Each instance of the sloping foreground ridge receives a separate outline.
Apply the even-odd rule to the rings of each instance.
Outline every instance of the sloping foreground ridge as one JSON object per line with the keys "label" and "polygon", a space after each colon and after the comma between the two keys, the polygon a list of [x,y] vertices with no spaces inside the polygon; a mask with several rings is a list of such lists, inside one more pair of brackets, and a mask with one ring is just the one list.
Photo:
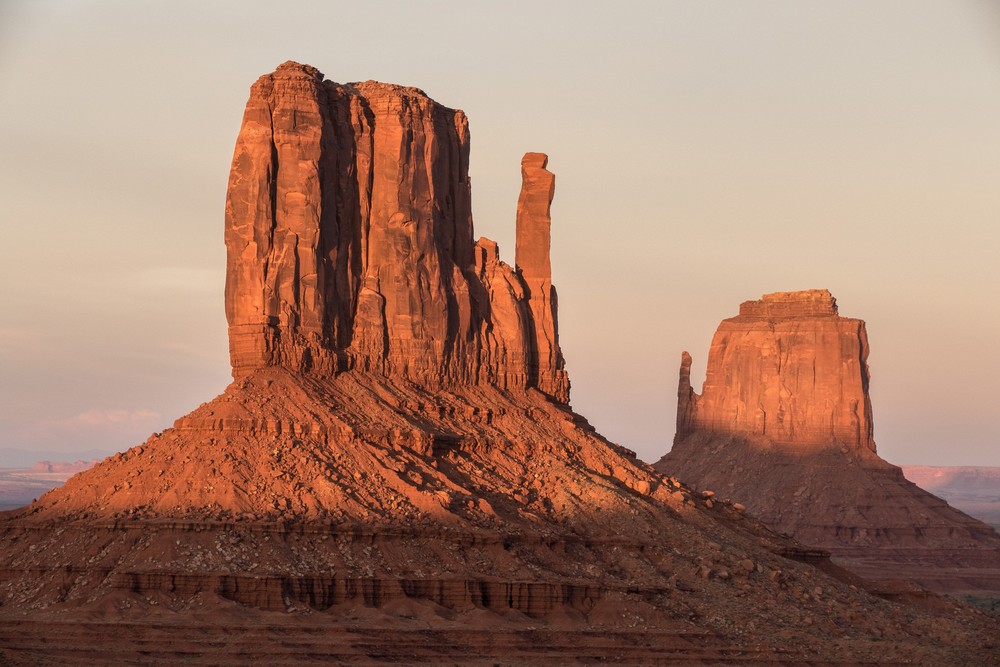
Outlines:
{"label": "sloping foreground ridge", "polygon": [[872,434],[872,409],[869,395],[868,340],[864,321],[839,316],[836,301],[826,289],[772,294],[741,304],[739,315],[722,321],[711,344],[703,390],[697,395],[690,385],[691,355],[683,354],[678,392],[677,432],[672,450],[655,466],[690,483],[741,503],[768,525],[806,544],[831,551],[835,562],[871,580],[910,580],[938,593],[1000,595],[1000,538],[991,527],[961,512],[905,479],[900,469],[878,457]]}
{"label": "sloping foreground ridge", "polygon": [[517,267],[501,263],[495,243],[474,238],[469,210],[468,131],[464,115],[437,104],[419,90],[378,83],[335,84],[310,67],[288,62],[254,84],[235,152],[226,213],[227,302],[234,380],[224,393],[141,444],[75,477],[26,508],[1,515],[0,662],[31,664],[157,663],[162,664],[519,664],[858,664],[913,661],[929,664],[987,664],[995,654],[996,618],[943,599],[927,610],[873,596],[822,556],[766,529],[733,505],[703,499],[600,436],[568,406],[569,387],[559,349],[548,253],[553,179],[543,154],[526,154],[517,219]]}

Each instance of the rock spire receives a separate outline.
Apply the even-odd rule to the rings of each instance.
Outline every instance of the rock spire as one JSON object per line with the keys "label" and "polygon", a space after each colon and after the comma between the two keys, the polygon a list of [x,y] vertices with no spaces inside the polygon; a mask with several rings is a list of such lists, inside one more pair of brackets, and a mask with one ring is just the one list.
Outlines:
{"label": "rock spire", "polygon": [[486,239],[474,242],[469,175],[469,129],[465,114],[436,103],[418,89],[374,82],[340,84],[325,80],[317,69],[288,61],[253,85],[237,142],[229,183],[225,224],[228,259],[226,305],[234,378],[268,366],[328,375],[355,367],[405,378],[432,387],[458,383],[490,383],[502,388],[535,386],[559,402],[567,403],[569,388],[556,335],[556,311],[548,258],[552,175],[544,167],[547,157],[533,152],[524,158],[525,187],[518,210],[518,256],[526,258],[520,274],[499,260],[496,244]]}
{"label": "rock spire", "polygon": [[529,375],[534,384],[544,392],[564,402],[568,401],[569,383],[558,341],[556,290],[551,282],[550,248],[551,206],[554,194],[555,176],[546,169],[548,158],[544,153],[527,153],[521,161],[522,187],[517,207],[515,263],[527,290],[531,323],[534,335],[530,343]]}

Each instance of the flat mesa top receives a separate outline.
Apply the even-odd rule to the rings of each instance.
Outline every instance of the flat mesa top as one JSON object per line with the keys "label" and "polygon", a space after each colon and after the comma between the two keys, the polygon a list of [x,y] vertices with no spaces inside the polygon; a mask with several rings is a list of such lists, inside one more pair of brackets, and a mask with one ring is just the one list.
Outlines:
{"label": "flat mesa top", "polygon": [[311,85],[309,84],[322,85],[341,89],[349,94],[358,94],[367,98],[391,97],[412,98],[427,100],[444,109],[450,109],[432,99],[420,88],[370,80],[342,84],[326,79],[324,74],[315,67],[293,61],[287,61],[277,67],[272,73],[261,76],[257,81],[257,86],[269,90],[275,82]]}
{"label": "flat mesa top", "polygon": [[838,311],[836,300],[827,289],[815,289],[792,292],[779,292],[763,295],[761,299],[748,301],[741,303],[739,317],[744,318],[765,318],[769,319],[791,317],[838,317]]}

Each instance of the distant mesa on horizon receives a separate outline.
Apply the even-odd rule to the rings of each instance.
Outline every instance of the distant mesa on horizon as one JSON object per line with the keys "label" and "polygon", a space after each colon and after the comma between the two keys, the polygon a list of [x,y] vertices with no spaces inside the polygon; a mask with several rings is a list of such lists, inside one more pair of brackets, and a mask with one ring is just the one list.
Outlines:
{"label": "distant mesa on horizon", "polygon": [[942,466],[902,465],[901,468],[906,478],[920,487],[947,501],[952,506],[992,526],[1000,532],[1000,467],[970,466]]}
{"label": "distant mesa on horizon", "polygon": [[31,473],[68,475],[83,471],[95,465],[99,460],[91,460],[87,461],[79,459],[71,462],[53,461],[45,460],[36,462],[29,470]]}
{"label": "distant mesa on horizon", "polygon": [[79,451],[64,451],[9,448],[0,448],[0,470],[7,469],[26,469],[47,461],[57,465],[66,465],[78,462],[88,462],[99,461],[115,452],[111,449],[90,449]]}

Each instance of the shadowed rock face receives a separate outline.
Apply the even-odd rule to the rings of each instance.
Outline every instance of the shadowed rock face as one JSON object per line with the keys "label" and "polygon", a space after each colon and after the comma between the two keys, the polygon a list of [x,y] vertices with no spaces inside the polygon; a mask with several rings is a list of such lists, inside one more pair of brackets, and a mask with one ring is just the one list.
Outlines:
{"label": "shadowed rock face", "polygon": [[901,470],[878,457],[872,435],[872,410],[869,398],[868,344],[864,321],[839,316],[835,300],[826,289],[764,295],[763,299],[742,303],[739,316],[722,321],[711,343],[703,392],[695,394],[690,383],[691,356],[683,353],[678,391],[677,429],[672,449],[654,466],[696,486],[741,503],[765,523],[807,544],[829,549],[840,563],[871,579],[910,579],[939,592],[1000,591],[1000,539],[992,529],[904,479]]}
{"label": "shadowed rock face", "polygon": [[438,105],[418,89],[374,82],[341,85],[327,80],[315,68],[288,62],[253,85],[233,159],[226,209],[227,280],[226,305],[234,378],[271,365],[327,375],[354,367],[409,378],[431,387],[459,383],[491,383],[503,388],[534,386],[562,403],[568,402],[569,387],[556,334],[554,290],[550,283],[548,205],[551,201],[553,176],[544,169],[546,156],[532,152],[524,161],[525,183],[518,209],[518,273],[499,261],[496,244],[486,239],[474,243],[468,170],[469,134],[465,113]]}
{"label": "shadowed rock face", "polygon": [[739,316],[722,321],[710,348],[705,385],[700,395],[693,392],[690,382],[691,355],[683,353],[678,396],[677,443],[696,431],[762,436],[776,442],[807,446],[836,444],[875,451],[872,429],[872,413],[868,390],[868,342],[864,321],[839,316],[835,300],[826,289],[764,295],[760,300],[742,303]]}

